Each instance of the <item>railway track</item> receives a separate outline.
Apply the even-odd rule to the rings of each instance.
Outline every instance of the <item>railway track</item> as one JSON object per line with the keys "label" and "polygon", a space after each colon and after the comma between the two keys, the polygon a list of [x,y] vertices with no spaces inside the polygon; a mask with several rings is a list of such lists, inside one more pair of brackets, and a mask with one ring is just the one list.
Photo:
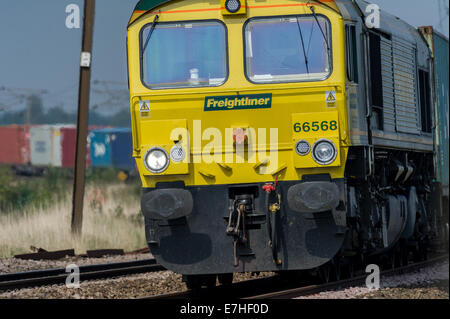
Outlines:
{"label": "railway track", "polygon": [[[264,294],[260,294],[243,298],[244,299],[290,299],[303,296],[307,296],[330,290],[347,288],[353,285],[364,285],[368,274],[366,274],[348,279],[328,283],[319,285],[313,285],[307,286]],[[435,263],[448,259],[448,255],[437,257],[427,260],[392,269],[381,271],[380,276],[389,276],[411,272],[434,264]]]}
{"label": "railway track", "polygon": [[[235,299],[244,299],[248,300],[255,299],[290,299],[298,297],[311,295],[330,290],[347,288],[351,286],[364,284],[368,274],[364,274],[348,279],[331,282],[324,284],[315,284],[298,287],[293,287],[294,283],[287,283],[282,281],[278,275],[270,277],[255,279],[234,283],[228,286],[219,286],[212,289],[205,289],[197,291],[188,291],[151,296],[142,299],[216,299],[222,297],[228,297],[232,296]],[[443,255],[419,262],[396,268],[382,271],[380,276],[390,276],[410,272],[448,259],[448,255]]]}
{"label": "railway track", "polygon": [[[79,266],[80,276],[80,281],[87,280],[102,279],[141,273],[161,271],[166,269],[162,266],[157,264],[155,258],[135,261],[105,264],[89,265]],[[0,291],[4,291],[18,289],[65,283],[68,275],[65,268],[55,268],[57,269],[38,270],[16,273],[0,274]]]}
{"label": "railway track", "polygon": [[[364,284],[367,274],[363,274],[349,279],[322,284],[311,284],[311,282],[299,287],[295,282],[283,280],[279,275],[237,282],[230,285],[223,285],[210,289],[203,289],[196,291],[186,291],[145,297],[141,299],[216,299],[222,297],[231,297],[235,299],[287,299],[316,294],[324,291]],[[138,261],[80,266],[80,281],[86,280],[103,279],[140,273],[162,271],[166,269],[157,263],[155,259],[147,259]],[[4,291],[18,289],[65,283],[68,275],[65,268],[56,268],[58,269],[39,270],[16,273],[0,274],[0,291]],[[442,255],[428,260],[393,269],[382,271],[381,275],[386,276],[410,272],[433,264],[448,259],[448,255]]]}

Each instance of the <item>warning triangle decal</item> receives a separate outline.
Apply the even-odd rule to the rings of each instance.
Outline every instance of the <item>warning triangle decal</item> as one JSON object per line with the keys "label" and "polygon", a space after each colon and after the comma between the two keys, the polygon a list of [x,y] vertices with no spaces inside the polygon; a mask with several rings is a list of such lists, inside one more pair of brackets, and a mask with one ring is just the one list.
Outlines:
{"label": "warning triangle decal", "polygon": [[334,102],[336,99],[332,92],[330,92],[327,98],[327,101]]}

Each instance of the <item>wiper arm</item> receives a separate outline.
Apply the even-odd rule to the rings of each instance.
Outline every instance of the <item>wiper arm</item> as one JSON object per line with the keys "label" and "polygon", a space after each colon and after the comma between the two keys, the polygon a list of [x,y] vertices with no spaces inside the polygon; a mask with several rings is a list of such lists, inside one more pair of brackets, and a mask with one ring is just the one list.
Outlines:
{"label": "wiper arm", "polygon": [[322,28],[322,27],[319,22],[317,16],[315,12],[314,7],[311,6],[310,9],[312,12],[316,22],[321,32],[324,39],[325,43],[326,44],[328,53],[330,52],[329,43],[328,45],[328,40]]}
{"label": "wiper arm", "polygon": [[144,53],[148,45],[150,39],[158,21],[159,17],[157,14],[154,19],[150,30],[148,35],[147,36],[145,43],[142,50],[142,53]]}
{"label": "wiper arm", "polygon": [[306,53],[304,41],[302,32],[298,18],[298,16],[296,19],[298,27],[300,34],[302,46],[303,54],[304,54],[305,64],[307,72],[308,75],[309,73],[309,67],[307,53]]}
{"label": "wiper arm", "polygon": [[[321,1],[319,0],[311,0],[316,3],[324,6],[338,14],[342,16],[341,12]],[[310,2],[309,0],[307,4],[311,3]]]}

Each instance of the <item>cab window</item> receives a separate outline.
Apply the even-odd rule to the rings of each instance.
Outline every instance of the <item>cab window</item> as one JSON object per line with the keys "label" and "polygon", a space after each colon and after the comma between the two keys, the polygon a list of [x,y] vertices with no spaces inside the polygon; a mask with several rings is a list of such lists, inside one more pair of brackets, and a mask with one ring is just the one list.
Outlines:
{"label": "cab window", "polygon": [[330,24],[325,16],[301,16],[258,18],[251,19],[245,26],[245,42],[246,76],[252,83],[270,83],[312,81],[325,80],[331,73],[331,43]]}
{"label": "cab window", "polygon": [[227,77],[227,43],[225,26],[217,21],[206,21],[202,22],[157,23],[151,34],[151,24],[144,27],[141,33],[142,79],[144,84],[151,89],[160,89],[194,87],[217,86],[222,85]]}

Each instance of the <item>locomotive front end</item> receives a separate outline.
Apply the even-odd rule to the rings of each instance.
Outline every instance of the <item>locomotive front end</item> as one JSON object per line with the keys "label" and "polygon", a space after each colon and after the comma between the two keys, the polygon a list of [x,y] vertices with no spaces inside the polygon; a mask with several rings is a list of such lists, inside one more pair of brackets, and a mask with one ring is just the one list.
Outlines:
{"label": "locomotive front end", "polygon": [[344,30],[342,18],[333,1],[314,2],[282,0],[212,1],[142,1],[138,4],[128,27],[128,51],[133,139],[133,154],[136,159],[143,186],[141,207],[146,220],[145,228],[148,244],[157,261],[166,268],[192,278],[196,275],[222,275],[237,272],[311,269],[327,262],[341,249],[346,231],[346,215],[344,174],[349,144],[345,85]]}

